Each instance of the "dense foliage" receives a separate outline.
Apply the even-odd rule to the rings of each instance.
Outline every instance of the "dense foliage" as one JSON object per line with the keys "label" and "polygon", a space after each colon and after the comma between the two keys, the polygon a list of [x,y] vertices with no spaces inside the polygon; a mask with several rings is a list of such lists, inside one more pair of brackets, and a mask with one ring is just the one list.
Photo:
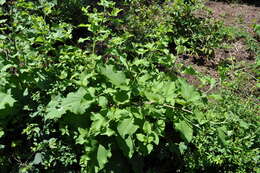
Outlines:
{"label": "dense foliage", "polygon": [[[181,78],[177,73],[197,74],[193,69],[176,63],[177,55],[190,54],[207,58],[214,58],[214,48],[219,47],[228,34],[221,24],[199,15],[198,10],[206,10],[198,0],[153,1],[148,3],[146,0],[120,1],[103,0],[97,1],[68,0],[64,1],[42,0],[33,1],[21,0],[8,1],[0,0],[0,120],[0,172],[85,172],[89,173],[106,172],[133,172],[137,173],[148,172],[190,172],[216,170],[224,171],[251,172],[257,171],[259,160],[258,138],[259,132],[255,105],[245,103],[238,98],[223,93],[210,95],[200,91]],[[203,77],[202,82],[213,87],[215,80]]]}

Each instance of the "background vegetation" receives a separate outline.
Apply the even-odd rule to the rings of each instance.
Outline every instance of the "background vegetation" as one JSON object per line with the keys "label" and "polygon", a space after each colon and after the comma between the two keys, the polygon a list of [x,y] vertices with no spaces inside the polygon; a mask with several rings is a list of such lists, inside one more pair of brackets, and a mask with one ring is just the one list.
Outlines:
{"label": "background vegetation", "polygon": [[[242,32],[238,33],[209,17],[210,13],[200,0],[150,1],[142,0],[124,1],[100,0],[94,1],[72,0],[61,1],[45,0],[34,1],[26,0],[16,0],[10,1],[0,0],[0,154],[0,172],[85,172],[89,173],[106,172],[164,173],[173,172],[259,172],[259,126],[258,109],[256,101],[259,84],[255,84],[249,95],[237,94],[244,82],[241,77],[247,74],[237,71],[233,63],[229,61],[217,67],[220,75],[219,80],[206,76],[179,62],[180,57],[189,58],[194,56],[197,61],[214,59],[216,48],[225,48],[230,41],[243,36]],[[246,34],[244,35],[255,57],[259,56],[258,39]],[[196,76],[201,84],[196,87],[188,83],[183,74]],[[257,79],[259,60],[249,66]],[[230,81],[230,75],[235,73],[237,77]],[[255,24],[255,32],[259,34],[259,27]]]}

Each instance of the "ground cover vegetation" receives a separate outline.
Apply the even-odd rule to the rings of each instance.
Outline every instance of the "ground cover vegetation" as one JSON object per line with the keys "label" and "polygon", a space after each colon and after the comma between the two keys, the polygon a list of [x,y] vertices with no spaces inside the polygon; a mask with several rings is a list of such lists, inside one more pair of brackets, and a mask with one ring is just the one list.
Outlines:
{"label": "ground cover vegetation", "polygon": [[[96,173],[101,172],[158,173],[181,172],[259,172],[259,123],[258,112],[259,70],[259,25],[254,24],[255,37],[238,29],[239,31],[209,17],[211,13],[200,0],[179,0],[169,1],[157,0],[149,1],[143,0],[121,1],[103,0],[90,1],[84,0],[0,0],[0,157],[0,172],[77,172]],[[187,65],[182,64],[179,59],[194,58],[195,64],[204,64],[201,62],[214,60],[217,49],[225,49],[234,41],[241,38],[247,41],[248,51],[252,52],[254,63],[250,64],[237,63],[234,59],[227,59],[214,69],[220,74],[218,79],[204,74]],[[194,75],[200,83],[197,85],[192,85],[184,75]],[[250,89],[245,90],[244,84],[251,80]]]}

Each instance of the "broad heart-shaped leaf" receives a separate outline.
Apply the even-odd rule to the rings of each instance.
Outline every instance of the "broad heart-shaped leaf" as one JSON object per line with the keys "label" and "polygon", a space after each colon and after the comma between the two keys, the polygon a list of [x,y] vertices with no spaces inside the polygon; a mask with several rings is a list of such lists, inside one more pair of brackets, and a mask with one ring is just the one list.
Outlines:
{"label": "broad heart-shaped leaf", "polygon": [[173,98],[178,95],[175,94],[176,88],[175,83],[173,82],[166,82],[164,85],[164,87],[162,89],[163,92],[167,102],[170,102],[175,99]]}
{"label": "broad heart-shaped leaf", "polygon": [[107,65],[104,67],[100,67],[101,73],[102,74],[107,77],[112,84],[118,87],[122,88],[122,86],[126,86],[127,82],[128,84],[128,79],[127,81],[125,74],[121,71],[114,72],[113,67],[115,66],[111,65]]}
{"label": "broad heart-shaped leaf", "polygon": [[103,169],[105,165],[108,161],[108,158],[110,158],[112,154],[111,154],[110,150],[106,150],[106,148],[100,144],[97,151],[97,162],[98,160],[99,169]]}
{"label": "broad heart-shaped leaf", "polygon": [[199,102],[199,101],[201,98],[200,93],[199,95],[199,91],[198,93],[193,86],[189,84],[185,81],[182,79],[179,80],[179,81],[181,85],[181,93],[182,97],[186,100],[194,103]]}
{"label": "broad heart-shaped leaf", "polygon": [[68,94],[67,97],[62,99],[58,96],[52,99],[47,106],[45,120],[50,119],[55,119],[59,118],[68,111],[69,111],[75,114],[81,114],[85,113],[85,111],[91,104],[95,100],[91,97],[91,93],[93,96],[93,92],[90,88],[88,92],[87,90],[83,88],[79,88],[79,90],[75,92],[71,93]]}
{"label": "broad heart-shaped leaf", "polygon": [[176,90],[175,82],[163,81],[155,81],[157,82],[153,82],[152,86],[147,90],[144,91],[144,94],[149,101],[160,103],[163,104],[161,103],[169,102],[173,105],[174,105],[176,97],[177,97]]}
{"label": "broad heart-shaped leaf", "polygon": [[78,88],[80,89],[74,93],[69,93],[66,98],[62,101],[61,106],[65,108],[65,110],[68,110],[75,114],[81,114],[85,113],[85,110],[90,106],[92,102],[94,102],[93,98],[91,96],[86,89],[82,88]]}
{"label": "broad heart-shaped leaf", "polygon": [[12,107],[13,105],[16,101],[15,98],[14,100],[10,94],[5,94],[7,93],[0,92],[0,110],[3,109],[7,108],[5,107],[8,106]]}
{"label": "broad heart-shaped leaf", "polygon": [[138,126],[134,124],[133,119],[129,118],[125,119],[121,121],[118,123],[118,127],[117,128],[118,132],[122,138],[125,138],[126,135],[129,135],[130,136],[134,134],[138,128]]}
{"label": "broad heart-shaped leaf", "polygon": [[193,134],[193,130],[191,126],[185,121],[182,120],[180,121],[179,122],[174,124],[177,131],[178,129],[179,133],[180,131],[181,133],[185,139],[189,142],[192,140]]}
{"label": "broad heart-shaped leaf", "polygon": [[145,95],[149,101],[161,103],[163,102],[164,98],[160,95],[156,93],[148,92],[144,92]]}

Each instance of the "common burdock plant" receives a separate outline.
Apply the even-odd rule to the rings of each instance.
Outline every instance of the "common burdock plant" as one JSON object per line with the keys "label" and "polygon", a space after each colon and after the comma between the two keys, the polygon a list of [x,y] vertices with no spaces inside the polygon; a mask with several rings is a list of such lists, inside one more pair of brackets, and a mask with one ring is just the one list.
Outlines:
{"label": "common burdock plant", "polygon": [[[196,17],[194,11],[202,8],[200,1],[188,1],[178,0],[171,2],[154,1],[150,4],[145,1],[121,1],[101,0],[91,4],[87,1],[66,1],[62,2],[45,0],[37,1],[28,1],[24,0],[8,1],[2,0],[0,12],[0,142],[0,171],[5,172],[84,172],[88,173],[107,172],[161,172],[205,170],[216,165],[225,168],[224,163],[231,157],[230,163],[233,170],[242,165],[243,170],[253,170],[257,161],[245,161],[235,162],[232,154],[218,159],[218,152],[208,154],[204,153],[209,147],[230,154],[229,150],[236,152],[236,144],[230,147],[231,139],[243,134],[234,130],[231,136],[228,130],[235,127],[223,125],[227,116],[227,109],[213,111],[207,96],[178,76],[175,66],[178,55],[185,53],[212,56],[213,47],[221,40],[218,28],[212,21]],[[250,138],[251,143],[244,146],[245,152],[257,160],[255,142],[255,138],[253,134]],[[245,129],[252,127],[243,121],[239,121]],[[246,169],[249,162],[252,168]],[[78,16],[69,12],[78,12]],[[206,141],[206,136],[211,139]],[[194,166],[194,162],[200,163]]]}

